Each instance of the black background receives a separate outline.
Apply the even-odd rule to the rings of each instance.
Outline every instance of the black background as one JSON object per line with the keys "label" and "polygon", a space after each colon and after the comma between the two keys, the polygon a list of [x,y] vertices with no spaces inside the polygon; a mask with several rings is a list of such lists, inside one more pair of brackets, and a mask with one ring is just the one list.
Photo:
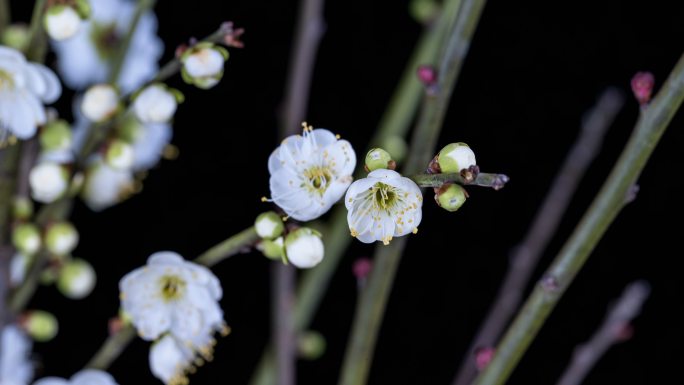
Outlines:
{"label": "black background", "polygon": [[[451,103],[439,145],[461,140],[470,144],[483,171],[508,173],[512,181],[500,192],[471,188],[468,202],[458,213],[447,213],[426,200],[421,231],[411,238],[389,302],[370,377],[370,384],[445,384],[449,383],[505,272],[509,250],[522,239],[562,159],[577,134],[581,118],[606,86],[615,86],[625,92],[628,101],[606,137],[604,148],[583,180],[556,237],[546,251],[539,275],[565,241],[613,165],[637,118],[638,108],[629,91],[629,80],[636,71],[653,71],[658,88],[684,49],[684,6],[679,2],[613,2],[526,2],[492,1],[486,6]],[[176,44],[211,33],[224,19],[246,28],[246,49],[232,50],[222,83],[210,91],[196,90],[175,78],[170,82],[187,96],[176,117],[173,143],[180,147],[180,157],[152,170],[142,193],[114,208],[95,214],[79,203],[72,217],[83,237],[75,255],[90,260],[100,276],[94,294],[81,301],[64,300],[54,288],[41,288],[30,306],[56,312],[62,323],[57,339],[34,346],[44,375],[70,376],[85,364],[107,335],[107,319],[118,311],[118,280],[157,250],[175,250],[189,259],[250,224],[257,214],[268,208],[258,200],[268,193],[267,157],[278,142],[276,130],[296,12],[296,1],[164,1],[158,2],[159,34],[166,44],[164,60],[171,58]],[[585,384],[645,384],[679,378],[683,319],[680,263],[683,117],[678,113],[641,177],[639,197],[622,212],[539,335],[509,383],[514,384],[553,384],[570,358],[574,346],[587,339],[603,317],[607,304],[630,282],[641,277],[651,282],[653,293],[636,325],[633,340],[609,350]],[[408,1],[329,1],[326,7],[327,30],[320,48],[307,119],[314,126],[328,128],[353,142],[360,159],[421,29],[407,13]],[[214,361],[189,378],[193,384],[246,384],[269,334],[269,261],[255,252],[228,259],[214,269],[224,287],[223,308],[234,333],[218,342]],[[327,336],[328,350],[320,360],[299,364],[299,384],[335,384],[356,300],[356,283],[350,268],[356,257],[372,255],[372,247],[355,242],[344,258],[312,327]],[[120,384],[155,383],[147,364],[149,343],[137,339],[110,370]],[[14,0],[17,18],[28,18],[28,5]]]}

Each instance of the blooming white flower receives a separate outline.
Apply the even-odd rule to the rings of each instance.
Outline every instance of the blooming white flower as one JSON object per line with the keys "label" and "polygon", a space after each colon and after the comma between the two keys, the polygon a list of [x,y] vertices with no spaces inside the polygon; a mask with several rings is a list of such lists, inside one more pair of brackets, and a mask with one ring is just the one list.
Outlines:
{"label": "blooming white flower", "polygon": [[356,156],[349,142],[345,140],[338,140],[334,134],[327,130],[306,128],[302,136],[296,135],[286,138],[281,144],[270,156],[268,163],[272,200],[290,216],[297,220],[304,221],[315,219],[329,210],[333,204],[339,200],[352,182],[352,175],[356,162]]}
{"label": "blooming white flower", "polygon": [[95,122],[101,122],[106,120],[113,116],[119,107],[119,95],[115,88],[108,84],[97,84],[88,89],[83,96],[81,107],[83,115],[88,119]]}
{"label": "blooming white flower", "polygon": [[9,136],[14,135],[20,139],[27,139],[33,136],[37,130],[37,126],[46,122],[46,115],[43,103],[53,103],[61,94],[61,86],[55,74],[49,69],[43,65],[27,62],[24,56],[17,50],[0,45],[0,144]]}
{"label": "blooming white flower", "polygon": [[[70,39],[63,41],[53,41],[52,44],[58,59],[58,69],[66,85],[74,89],[83,89],[90,85],[106,81],[112,69],[112,58],[117,55],[135,13],[136,2],[128,0],[90,0],[91,10],[90,18],[83,22],[78,32]],[[154,77],[158,70],[158,61],[163,53],[163,44],[157,35],[157,19],[152,11],[143,14],[133,35],[117,84],[123,93],[128,93]]]}
{"label": "blooming white flower", "polygon": [[47,161],[38,164],[32,168],[29,174],[29,182],[33,199],[39,202],[46,203],[50,203],[62,196],[67,189],[68,185],[68,178],[67,171],[60,165],[56,163]]}
{"label": "blooming white flower", "polygon": [[175,252],[158,252],[151,255],[146,266],[135,270],[123,277],[119,284],[122,302],[122,310],[131,317],[131,321],[142,338],[148,340],[156,339],[168,331],[184,343],[199,349],[194,342],[200,337],[208,335],[210,331],[220,330],[224,327],[223,314],[218,302],[222,295],[222,290],[219,281],[208,268],[185,260]]}
{"label": "blooming white flower", "polygon": [[349,188],[345,197],[345,204],[348,211],[347,218],[351,234],[362,242],[369,243],[376,241],[381,241],[385,244],[389,244],[393,237],[406,235],[410,232],[417,232],[417,228],[422,218],[422,206],[423,198],[420,190],[416,183],[392,170],[380,169],[370,172],[366,178],[355,181]]}
{"label": "blooming white flower", "polygon": [[324,254],[324,247],[320,233],[308,228],[300,228],[287,235],[284,243],[287,260],[295,266],[301,268],[310,268],[316,266],[323,260]]}
{"label": "blooming white flower", "polygon": [[5,385],[25,385],[29,383],[33,375],[33,366],[29,358],[32,346],[31,341],[17,326],[11,324],[4,327],[0,336],[0,384]]}
{"label": "blooming white flower", "polygon": [[89,166],[86,171],[84,185],[80,195],[88,207],[95,211],[100,211],[116,204],[124,200],[130,195],[133,190],[134,179],[130,170],[121,170],[110,167],[101,159],[97,157]]}
{"label": "blooming white flower", "polygon": [[[173,385],[187,383],[187,379],[186,374],[192,370],[197,359],[205,360],[209,361],[213,359],[213,351],[212,347],[215,342],[211,334],[201,334],[190,344],[185,344],[177,338],[170,334],[166,334],[153,344],[150,349],[149,358],[149,364],[153,375],[161,380],[166,384]],[[197,346],[203,347],[200,351],[193,349]]]}
{"label": "blooming white flower", "polygon": [[223,70],[224,63],[228,58],[228,51],[222,47],[209,43],[200,43],[195,46],[187,50],[181,57],[181,61],[183,65],[181,72],[182,77],[187,83],[192,84],[200,88],[207,89],[213,87],[219,82],[223,75]]}
{"label": "blooming white flower", "polygon": [[45,29],[50,38],[57,40],[64,40],[72,37],[77,33],[81,25],[82,21],[81,17],[72,6],[58,4],[50,7],[46,12],[44,20]]}
{"label": "blooming white flower", "polygon": [[173,116],[176,111],[178,103],[176,95],[169,90],[164,84],[152,84],[140,92],[135,99],[133,103],[133,109],[142,123],[164,123],[169,121]]}
{"label": "blooming white flower", "polygon": [[46,377],[37,381],[32,385],[118,385],[114,378],[108,373],[100,370],[92,369],[84,369],[74,375],[68,380],[57,377]]}

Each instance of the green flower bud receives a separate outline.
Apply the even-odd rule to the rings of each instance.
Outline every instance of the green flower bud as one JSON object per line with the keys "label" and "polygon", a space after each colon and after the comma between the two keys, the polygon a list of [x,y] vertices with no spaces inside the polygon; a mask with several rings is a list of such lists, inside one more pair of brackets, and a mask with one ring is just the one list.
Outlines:
{"label": "green flower bud", "polygon": [[39,251],[41,246],[41,236],[39,228],[35,225],[31,223],[23,223],[15,227],[12,236],[13,244],[18,251],[28,256],[33,255]]}
{"label": "green flower bud", "polygon": [[263,239],[272,240],[278,237],[283,233],[284,229],[284,225],[282,220],[278,214],[272,211],[271,211],[260,214],[255,221],[255,228],[258,235]]}
{"label": "green flower bud", "polygon": [[324,246],[319,232],[309,228],[303,227],[288,234],[285,240],[285,253],[288,261],[297,267],[302,268],[310,268],[315,266],[322,261],[324,254]]}
{"label": "green flower bud", "polygon": [[118,170],[124,170],[129,169],[132,167],[134,160],[134,151],[132,145],[122,140],[114,139],[108,144],[104,159],[107,164],[111,167]]}
{"label": "green flower bud", "polygon": [[23,322],[23,326],[27,333],[29,335],[35,340],[39,342],[46,342],[52,340],[57,335],[59,327],[58,326],[58,322],[55,316],[48,312],[39,310],[35,310],[27,313]]}
{"label": "green flower bud", "polygon": [[78,13],[82,19],[86,19],[90,18],[91,12],[92,12],[90,4],[88,0],[75,0],[74,5],[75,8]]}
{"label": "green flower bud", "polygon": [[435,199],[438,205],[448,211],[452,212],[458,210],[463,204],[468,196],[467,192],[461,185],[455,184],[448,184],[440,188],[435,195]]}
{"label": "green flower bud", "polygon": [[460,170],[467,169],[471,166],[476,165],[476,161],[474,153],[467,144],[460,142],[452,143],[444,147],[438,154],[438,163],[442,173],[460,173]]}
{"label": "green flower bud", "polygon": [[72,143],[72,132],[68,123],[64,120],[60,119],[49,123],[44,127],[40,134],[40,142],[42,149],[48,151],[68,149]]}
{"label": "green flower bud", "polygon": [[70,254],[74,250],[78,243],[79,235],[75,227],[70,222],[61,222],[50,225],[50,226],[47,230],[45,238],[45,247],[53,254],[62,256]]}
{"label": "green flower bud", "polygon": [[379,169],[394,169],[394,162],[391,156],[388,152],[381,148],[372,148],[367,154],[365,158],[365,164],[367,172],[373,171]]}
{"label": "green flower bud", "polygon": [[12,24],[4,29],[0,35],[0,44],[5,45],[20,51],[25,51],[27,48],[30,41],[30,36],[29,29],[26,25],[22,24]]}
{"label": "green flower bud", "polygon": [[261,251],[267,258],[274,260],[283,260],[284,256],[283,237],[279,237],[274,240],[270,240],[264,239],[257,245],[257,249]]}
{"label": "green flower bud", "polygon": [[16,197],[13,203],[13,214],[15,218],[22,220],[26,220],[32,216],[34,211],[33,202],[29,199],[25,197]]}
{"label": "green flower bud", "polygon": [[300,334],[298,341],[298,350],[301,358],[309,360],[315,360],[321,357],[325,353],[327,345],[325,337],[320,333],[316,331],[307,331]]}
{"label": "green flower bud", "polygon": [[95,272],[92,266],[84,260],[80,259],[74,259],[64,264],[61,268],[57,282],[57,286],[62,294],[71,299],[81,299],[89,295],[94,287],[96,280]]}

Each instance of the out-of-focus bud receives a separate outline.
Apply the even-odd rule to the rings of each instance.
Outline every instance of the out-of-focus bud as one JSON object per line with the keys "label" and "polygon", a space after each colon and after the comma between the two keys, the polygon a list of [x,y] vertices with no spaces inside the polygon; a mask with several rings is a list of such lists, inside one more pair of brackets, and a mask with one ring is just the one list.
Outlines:
{"label": "out-of-focus bud", "polygon": [[12,241],[15,248],[21,253],[28,256],[33,255],[39,251],[42,243],[41,240],[41,236],[39,228],[35,224],[29,223],[23,223],[18,225],[13,229],[12,236]]}
{"label": "out-of-focus bud", "polygon": [[653,89],[654,85],[654,77],[652,73],[648,72],[639,72],[635,74],[631,81],[631,87],[635,97],[639,103],[639,104],[643,106],[650,102]]}
{"label": "out-of-focus bud", "polygon": [[144,123],[165,123],[171,120],[176,111],[178,103],[182,102],[184,98],[182,93],[178,90],[172,89],[161,83],[155,83],[147,87],[134,97],[133,106],[133,110],[140,121]]}
{"label": "out-of-focus bud", "polygon": [[28,47],[30,40],[30,34],[28,26],[24,24],[12,24],[1,31],[0,36],[0,44],[5,45],[20,51],[25,51]]}
{"label": "out-of-focus bud", "polygon": [[102,122],[108,120],[117,113],[120,107],[119,96],[118,91],[112,86],[108,84],[98,84],[91,87],[85,92],[81,105],[81,110],[85,117],[94,122]]}
{"label": "out-of-focus bud", "polygon": [[285,240],[285,251],[287,260],[295,266],[301,268],[310,268],[315,266],[321,262],[324,256],[324,247],[320,233],[310,228],[302,227],[288,234]]}
{"label": "out-of-focus bud", "polygon": [[461,185],[455,184],[446,184],[436,190],[435,199],[438,205],[444,209],[451,212],[457,211],[465,202],[468,195],[465,189]]}
{"label": "out-of-focus bud", "polygon": [[34,209],[33,202],[29,198],[25,197],[16,197],[13,202],[13,214],[14,218],[22,220],[26,220],[33,215]]}
{"label": "out-of-focus bud", "polygon": [[122,140],[115,139],[110,141],[106,147],[104,159],[107,165],[118,170],[130,170],[134,162],[135,153],[134,153],[133,146]]}
{"label": "out-of-focus bud", "polygon": [[65,150],[70,148],[72,143],[72,132],[69,124],[65,121],[60,119],[49,123],[41,130],[39,140],[40,138],[40,143],[43,150],[48,151]]}
{"label": "out-of-focus bud", "polygon": [[25,313],[21,318],[20,323],[22,327],[27,333],[30,336],[36,341],[41,342],[46,342],[52,340],[57,335],[59,327],[58,322],[55,316],[48,312],[40,310],[33,310]]}
{"label": "out-of-focus bud", "polygon": [[255,228],[258,235],[263,239],[272,240],[278,237],[283,233],[284,227],[283,221],[279,215],[273,211],[268,211],[257,216],[255,223]]}
{"label": "out-of-focus bud", "polygon": [[258,243],[256,247],[260,251],[268,258],[274,260],[284,260],[284,253],[285,255],[283,237],[279,237],[274,240],[263,239],[262,241]]}
{"label": "out-of-focus bud", "polygon": [[482,348],[478,348],[475,353],[476,366],[479,371],[481,371],[486,368],[486,367],[492,360],[495,353],[495,349],[491,347],[486,347]]}
{"label": "out-of-focus bud", "polygon": [[430,87],[435,85],[437,81],[437,72],[434,66],[428,65],[420,65],[417,70],[417,74],[419,81],[427,87]]}
{"label": "out-of-focus bud", "polygon": [[397,135],[393,135],[388,137],[383,141],[382,146],[388,153],[392,154],[393,159],[397,163],[401,163],[404,159],[407,153],[407,147],[408,147],[404,138]]}
{"label": "out-of-focus bud", "polygon": [[62,294],[71,299],[81,299],[90,294],[96,283],[96,275],[92,266],[84,260],[75,258],[65,263],[60,270],[57,282],[57,286]]}
{"label": "out-of-focus bud", "polygon": [[363,257],[358,259],[353,263],[352,270],[355,277],[359,280],[365,280],[368,276],[372,270],[372,261],[368,258]]}
{"label": "out-of-focus bud", "polygon": [[203,89],[208,89],[216,85],[222,79],[224,68],[224,64],[229,56],[228,51],[217,45],[210,43],[200,43],[184,51],[180,58],[182,65],[181,74],[183,79],[186,83],[191,84]]}
{"label": "out-of-focus bud", "polygon": [[448,144],[440,151],[437,159],[438,165],[442,173],[458,173],[462,170],[470,167],[476,165],[476,161],[474,153],[467,144],[460,142]]}
{"label": "out-of-focus bud", "polygon": [[77,10],[69,5],[59,4],[54,4],[47,9],[43,20],[44,22],[44,27],[49,37],[55,40],[59,41],[68,39],[74,36],[79,30],[83,21]]}
{"label": "out-of-focus bud", "polygon": [[409,5],[409,11],[411,16],[418,22],[422,24],[427,24],[434,20],[438,13],[440,9],[439,4],[434,0],[412,0]]}
{"label": "out-of-focus bud", "polygon": [[34,200],[43,203],[50,203],[56,200],[62,196],[68,187],[68,173],[66,169],[57,163],[49,162],[43,162],[33,167],[29,174],[29,184],[31,188],[31,193]]}
{"label": "out-of-focus bud", "polygon": [[46,249],[52,253],[52,254],[62,256],[70,254],[77,246],[79,239],[79,234],[75,227],[70,222],[58,222],[50,225],[47,230],[45,236],[45,243]]}
{"label": "out-of-focus bud", "polygon": [[321,357],[325,353],[327,345],[325,337],[320,332],[309,330],[301,333],[298,339],[298,351],[301,358],[308,360],[315,360]]}
{"label": "out-of-focus bud", "polygon": [[372,148],[367,154],[365,158],[365,168],[367,172],[370,172],[379,169],[391,169],[393,170],[396,166],[396,164],[388,152],[381,148]]}

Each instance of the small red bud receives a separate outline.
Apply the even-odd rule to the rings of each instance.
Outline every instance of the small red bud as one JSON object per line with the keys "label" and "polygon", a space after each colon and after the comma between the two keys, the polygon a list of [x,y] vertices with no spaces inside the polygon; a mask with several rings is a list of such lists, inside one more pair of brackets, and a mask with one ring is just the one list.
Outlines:
{"label": "small red bud", "polygon": [[124,326],[124,321],[119,317],[114,317],[109,319],[108,324],[108,330],[110,335],[112,335],[118,333]]}
{"label": "small red bud", "polygon": [[639,72],[631,79],[631,87],[635,97],[641,106],[646,104],[650,101],[654,84],[654,77],[652,73],[648,72]]}
{"label": "small red bud", "polygon": [[482,348],[478,348],[475,352],[476,368],[481,371],[490,363],[493,358],[495,351],[495,349],[491,347],[486,347]]}
{"label": "small red bud", "polygon": [[434,67],[429,65],[420,65],[417,70],[417,74],[420,81],[426,86],[430,86],[434,85],[437,81],[437,73]]}
{"label": "small red bud", "polygon": [[182,45],[177,46],[175,50],[175,56],[176,58],[180,58],[183,54],[188,48],[189,47],[185,44],[180,44]]}
{"label": "small red bud", "polygon": [[617,341],[622,342],[624,342],[629,340],[633,337],[634,333],[634,328],[631,324],[627,323],[618,326],[615,337]]}
{"label": "small red bud", "polygon": [[366,279],[370,273],[372,269],[372,261],[367,258],[363,257],[356,260],[353,264],[352,270],[354,275],[357,279],[362,280]]}

